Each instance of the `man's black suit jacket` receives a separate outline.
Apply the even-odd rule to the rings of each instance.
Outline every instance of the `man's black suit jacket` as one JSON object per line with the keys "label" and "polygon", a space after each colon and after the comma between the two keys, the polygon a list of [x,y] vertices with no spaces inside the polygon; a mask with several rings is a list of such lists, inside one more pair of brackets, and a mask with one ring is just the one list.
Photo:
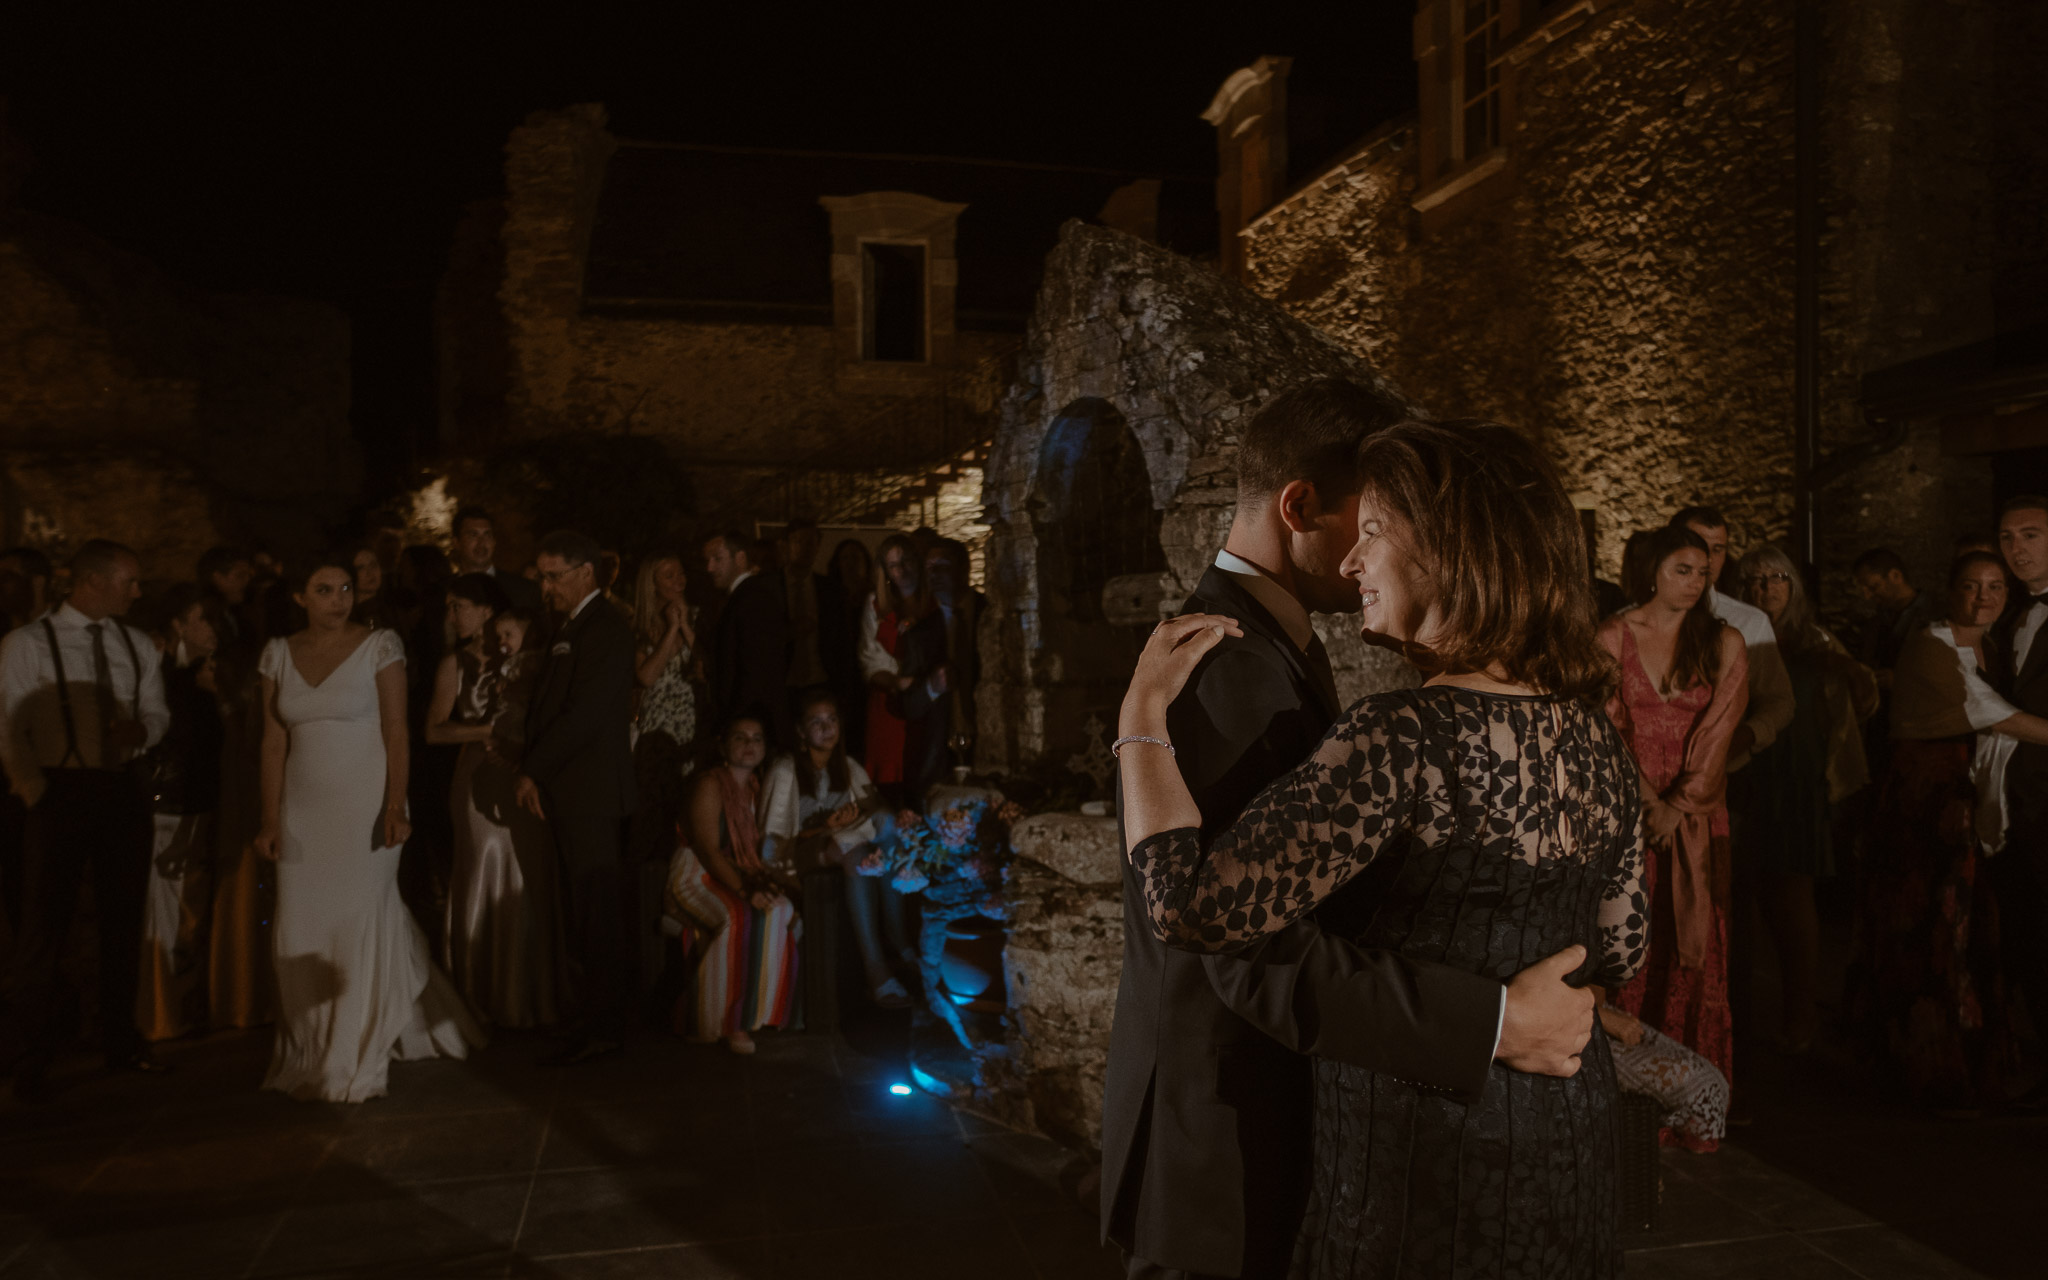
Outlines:
{"label": "man's black suit jacket", "polygon": [[[2011,827],[2015,837],[2038,847],[2048,840],[2048,747],[2027,743],[2018,744],[2007,767],[2006,788]],[[2023,598],[1998,627],[1998,647],[2008,674],[2003,683],[2007,699],[2021,711],[2048,717],[2048,620],[2037,629],[2024,665],[2015,666],[2014,640],[2032,605]]]}
{"label": "man's black suit jacket", "polygon": [[592,817],[624,817],[637,803],[629,737],[635,676],[635,645],[631,626],[600,593],[555,632],[528,715],[526,747],[521,770],[542,788],[553,813]]}
{"label": "man's black suit jacket", "polygon": [[720,723],[741,712],[764,715],[770,741],[782,742],[789,737],[786,682],[789,664],[789,619],[784,579],[779,572],[762,572],[751,575],[733,588],[717,619],[709,676],[711,697],[716,718]]}
{"label": "man's black suit jacket", "polygon": [[[1103,1118],[1102,1225],[1103,1236],[1155,1265],[1223,1276],[1283,1275],[1306,1192],[1310,1156],[1312,1081],[1309,1054],[1351,1062],[1474,1100],[1482,1090],[1498,1035],[1502,988],[1492,979],[1383,952],[1367,952],[1322,933],[1311,916],[1237,954],[1210,957],[1171,949],[1153,937],[1139,887],[1125,860],[1123,966],[1106,1075]],[[1266,785],[1306,760],[1340,712],[1281,627],[1229,574],[1211,568],[1183,609],[1231,616],[1245,631],[1208,655],[1168,714],[1178,764],[1202,811],[1205,835],[1227,827]]]}

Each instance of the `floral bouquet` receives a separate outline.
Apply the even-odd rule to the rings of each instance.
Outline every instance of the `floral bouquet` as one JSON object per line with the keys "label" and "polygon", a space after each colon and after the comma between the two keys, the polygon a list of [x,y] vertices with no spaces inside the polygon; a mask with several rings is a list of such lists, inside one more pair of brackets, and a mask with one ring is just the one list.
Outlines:
{"label": "floral bouquet", "polygon": [[1007,856],[1007,824],[1021,812],[1007,802],[997,809],[984,796],[956,796],[912,824],[900,823],[882,837],[858,868],[862,875],[889,876],[893,887],[903,894],[925,892],[929,901],[935,893],[949,898],[963,892],[978,899],[991,893],[1000,883]]}

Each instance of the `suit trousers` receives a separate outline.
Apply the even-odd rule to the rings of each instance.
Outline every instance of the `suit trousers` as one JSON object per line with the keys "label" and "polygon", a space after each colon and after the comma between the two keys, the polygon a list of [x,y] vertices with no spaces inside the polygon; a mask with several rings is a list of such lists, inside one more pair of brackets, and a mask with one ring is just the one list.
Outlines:
{"label": "suit trousers", "polygon": [[2048,1022],[2048,819],[2030,823],[2015,821],[2009,830],[2005,849],[1989,859],[1987,867],[1999,909],[1999,935],[2003,964],[2008,979],[2025,993],[2030,1015],[2038,1026]]}
{"label": "suit trousers", "polygon": [[24,1067],[40,1069],[54,1053],[53,1016],[59,969],[84,877],[90,872],[96,914],[101,1048],[111,1059],[139,1052],[143,1042],[135,1021],[143,913],[154,838],[149,800],[135,776],[115,770],[47,769],[45,793],[26,816],[23,834],[22,930],[16,950],[17,1002]]}
{"label": "suit trousers", "polygon": [[563,873],[563,914],[569,954],[577,970],[577,990],[584,1033],[591,1038],[616,1041],[623,1037],[630,998],[628,989],[629,928],[625,902],[624,819],[614,815],[562,813],[558,809],[552,822]]}

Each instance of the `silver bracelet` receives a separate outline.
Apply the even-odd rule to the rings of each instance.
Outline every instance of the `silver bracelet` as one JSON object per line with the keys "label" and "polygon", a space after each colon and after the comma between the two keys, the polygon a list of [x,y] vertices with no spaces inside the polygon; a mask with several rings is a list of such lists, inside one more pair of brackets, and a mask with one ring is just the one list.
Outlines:
{"label": "silver bracelet", "polygon": [[1177,752],[1171,743],[1159,738],[1142,735],[1127,735],[1116,740],[1110,747],[1113,757],[1120,758],[1120,750],[1125,744],[1142,743],[1164,747],[1173,755],[1177,756]]}

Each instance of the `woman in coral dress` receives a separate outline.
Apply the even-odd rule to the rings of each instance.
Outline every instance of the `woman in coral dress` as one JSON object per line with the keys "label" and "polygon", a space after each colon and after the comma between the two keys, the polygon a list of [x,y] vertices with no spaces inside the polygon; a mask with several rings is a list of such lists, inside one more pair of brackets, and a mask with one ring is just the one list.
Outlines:
{"label": "woman in coral dress", "polygon": [[[1702,602],[1707,586],[1708,551],[1698,536],[1683,528],[1659,530],[1632,540],[1623,585],[1634,605],[1604,622],[1599,638],[1621,665],[1621,688],[1607,706],[1638,764],[1649,847],[1644,883],[1651,902],[1648,961],[1615,995],[1614,1005],[1702,1056],[1732,1082],[1733,1049],[1727,975],[1728,820],[1725,798],[1728,747],[1747,703],[1747,656],[1742,637],[1710,614]],[[1690,1128],[1665,1130],[1665,1141],[1702,1151],[1716,1148],[1719,1134]]]}

